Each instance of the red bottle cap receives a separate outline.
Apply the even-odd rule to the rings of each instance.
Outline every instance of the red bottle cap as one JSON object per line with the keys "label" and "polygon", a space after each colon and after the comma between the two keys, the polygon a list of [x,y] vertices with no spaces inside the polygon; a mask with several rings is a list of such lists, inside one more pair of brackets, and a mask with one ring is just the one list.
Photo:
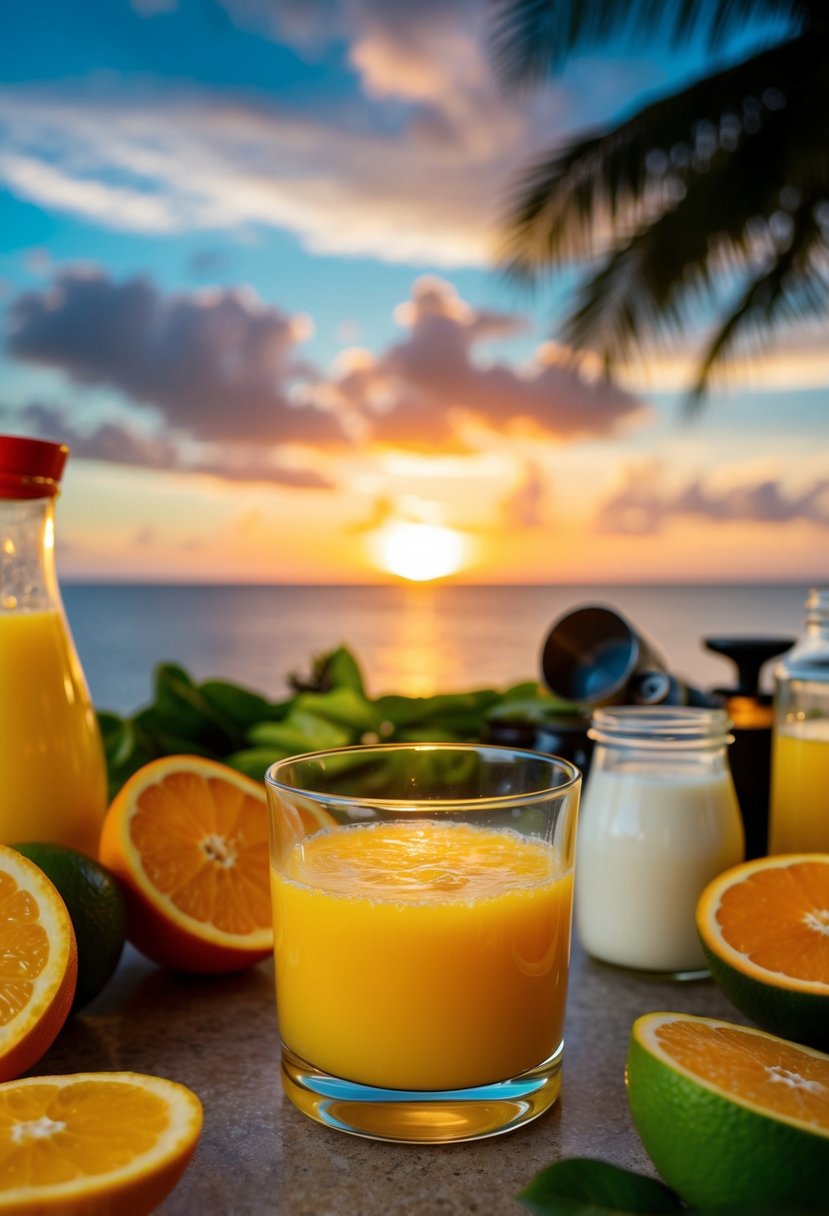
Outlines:
{"label": "red bottle cap", "polygon": [[27,499],[53,497],[58,493],[60,480],[69,451],[68,445],[26,437],[0,435],[0,499]]}

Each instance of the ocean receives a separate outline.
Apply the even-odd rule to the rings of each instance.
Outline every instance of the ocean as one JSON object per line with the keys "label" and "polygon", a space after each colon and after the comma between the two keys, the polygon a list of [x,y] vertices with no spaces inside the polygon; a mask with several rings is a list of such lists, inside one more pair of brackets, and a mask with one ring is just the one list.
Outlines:
{"label": "ocean", "polygon": [[[701,638],[714,634],[797,636],[801,631],[807,585],[784,584],[605,586],[462,586],[441,584],[377,586],[283,586],[105,585],[63,584],[64,602],[95,705],[122,713],[134,711],[151,700],[153,667],[160,661],[175,661],[199,679],[220,677],[244,684],[275,700],[286,694],[288,673],[309,671],[313,656],[345,643],[356,653],[372,696],[392,691],[412,695],[486,687],[503,687],[520,680],[540,677],[540,653],[547,633],[559,616],[585,604],[604,604],[622,613],[659,647],[673,673],[700,688],[733,684],[731,664],[703,649]],[[768,668],[763,684],[771,686]]]}

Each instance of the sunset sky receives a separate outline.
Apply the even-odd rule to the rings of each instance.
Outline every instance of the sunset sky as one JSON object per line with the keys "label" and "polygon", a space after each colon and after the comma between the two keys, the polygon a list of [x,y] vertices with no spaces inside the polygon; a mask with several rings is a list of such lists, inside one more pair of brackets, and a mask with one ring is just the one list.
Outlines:
{"label": "sunset sky", "polygon": [[[829,577],[829,332],[787,333],[715,391],[694,422],[683,420],[683,391],[707,323],[704,315],[679,346],[627,371],[617,387],[576,375],[555,339],[557,319],[576,276],[562,275],[532,296],[507,282],[496,266],[497,222],[516,172],[546,149],[708,69],[711,57],[700,47],[605,45],[572,61],[563,75],[536,92],[506,96],[493,77],[484,46],[486,0],[30,0],[4,15],[0,70],[0,429],[67,441],[73,450],[60,507],[61,572],[73,578],[266,582],[375,582],[418,571],[412,553],[423,548],[421,572],[438,573],[441,554],[457,580],[486,583],[813,579]],[[761,32],[749,30],[726,54],[739,55]]]}

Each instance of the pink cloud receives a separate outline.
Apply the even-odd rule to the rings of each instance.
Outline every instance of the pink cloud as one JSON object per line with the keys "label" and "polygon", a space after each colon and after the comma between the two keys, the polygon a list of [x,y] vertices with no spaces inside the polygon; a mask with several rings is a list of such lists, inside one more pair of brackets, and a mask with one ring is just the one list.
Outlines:
{"label": "pink cloud", "polygon": [[308,320],[264,304],[249,288],[164,296],[149,280],[137,278],[117,283],[97,268],[70,268],[61,270],[48,290],[21,293],[11,304],[8,349],[16,359],[61,369],[75,384],[103,385],[119,389],[134,402],[155,408],[170,428],[208,442],[227,439],[281,443],[308,443],[318,446],[343,444],[347,439],[335,415],[312,406],[296,407],[290,399],[290,385],[295,374],[296,348],[311,329]]}
{"label": "pink cloud", "polygon": [[358,412],[367,424],[370,437],[379,442],[428,450],[449,444],[460,450],[464,447],[463,418],[469,418],[495,432],[507,433],[519,422],[548,437],[566,441],[615,434],[625,426],[643,421],[648,413],[637,399],[613,385],[586,380],[575,368],[541,361],[525,373],[503,362],[483,363],[477,359],[477,348],[488,339],[518,332],[524,326],[521,317],[473,309],[460,300],[453,286],[439,279],[426,276],[415,283],[411,300],[397,310],[397,317],[408,330],[407,337],[376,358],[364,353],[329,387],[344,409]]}
{"label": "pink cloud", "polygon": [[767,524],[784,524],[805,520],[829,529],[829,478],[817,479],[807,488],[798,492],[788,492],[778,479],[765,478],[723,490],[714,490],[700,477],[690,480],[678,490],[669,491],[660,484],[658,468],[651,463],[628,467],[622,486],[598,507],[595,525],[597,530],[605,533],[651,535],[660,532],[671,519],[681,517],[723,522],[753,522]]}

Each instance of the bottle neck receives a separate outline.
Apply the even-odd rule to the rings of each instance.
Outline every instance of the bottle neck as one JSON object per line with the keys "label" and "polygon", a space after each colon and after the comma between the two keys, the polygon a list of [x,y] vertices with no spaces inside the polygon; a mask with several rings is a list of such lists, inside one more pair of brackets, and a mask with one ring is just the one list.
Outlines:
{"label": "bottle neck", "polygon": [[820,639],[829,641],[829,589],[816,589],[810,590],[806,602],[806,635],[811,638]]}
{"label": "bottle neck", "polygon": [[0,613],[18,611],[36,611],[60,607],[60,600],[54,553],[54,498],[0,500]]}
{"label": "bottle neck", "polygon": [[776,701],[778,716],[782,704],[788,701],[787,688],[791,683],[823,685],[821,696],[825,701],[829,684],[829,589],[811,589],[806,600],[806,624],[804,632],[794,647],[783,656],[776,670]]}

